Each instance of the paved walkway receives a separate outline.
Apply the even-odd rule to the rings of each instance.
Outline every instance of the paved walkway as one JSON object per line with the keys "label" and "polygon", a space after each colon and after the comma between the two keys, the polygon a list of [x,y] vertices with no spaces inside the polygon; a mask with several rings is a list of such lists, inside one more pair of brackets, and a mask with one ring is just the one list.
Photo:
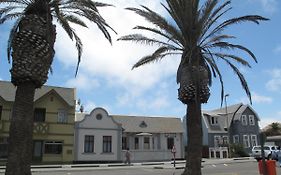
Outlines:
{"label": "paved walkway", "polygon": [[[123,163],[119,163],[99,164],[77,164],[57,165],[33,165],[32,168],[32,172],[49,171],[56,171],[77,170],[84,170],[88,169],[89,170],[94,169],[125,168],[131,168],[142,167],[160,169],[166,169],[170,168],[183,169],[185,166],[185,161],[176,161],[176,163],[175,168],[173,162],[174,161],[166,161],[164,162],[149,162],[133,163],[129,166]],[[255,159],[251,158],[247,157],[249,158],[241,158],[221,159],[203,159],[202,162],[202,166],[222,164],[228,164],[245,162],[250,161],[256,161]],[[0,173],[4,173],[5,171],[5,166],[0,166]]]}

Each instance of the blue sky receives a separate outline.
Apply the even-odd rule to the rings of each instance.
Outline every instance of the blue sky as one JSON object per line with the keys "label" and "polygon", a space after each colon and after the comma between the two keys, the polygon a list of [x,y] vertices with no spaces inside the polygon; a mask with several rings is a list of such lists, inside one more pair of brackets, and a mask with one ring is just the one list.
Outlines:
{"label": "blue sky", "polygon": [[[132,43],[116,41],[119,36],[136,32],[131,29],[136,25],[147,25],[144,20],[129,11],[125,11],[123,7],[136,7],[141,3],[160,13],[165,13],[158,0],[105,0],[101,2],[114,3],[115,7],[102,8],[100,12],[111,26],[117,31],[118,35],[112,34],[114,41],[112,47],[104,38],[102,34],[93,23],[88,30],[74,26],[84,45],[84,50],[78,76],[74,77],[77,60],[77,54],[74,43],[70,40],[61,28],[57,26],[57,40],[55,46],[56,53],[53,64],[53,74],[49,75],[48,85],[77,88],[77,96],[88,112],[97,107],[103,107],[111,114],[139,115],[152,116],[170,116],[181,117],[185,115],[186,107],[177,100],[177,92],[178,86],[175,80],[176,71],[179,63],[179,57],[168,57],[157,63],[145,66],[131,71],[132,65],[141,57],[151,52],[154,48]],[[269,18],[270,21],[263,22],[259,25],[248,23],[241,24],[228,29],[227,33],[237,37],[232,43],[241,44],[252,50],[258,59],[258,65],[247,57],[252,66],[251,70],[240,67],[247,80],[252,93],[253,105],[261,120],[260,124],[262,127],[272,122],[281,121],[281,78],[281,2],[277,0],[232,0],[233,10],[225,16],[225,18],[243,15],[256,14]],[[224,79],[226,93],[230,94],[227,100],[228,105],[242,102],[245,104],[249,103],[243,90],[235,74],[225,65],[220,65]],[[10,81],[9,70],[11,66],[7,61],[6,48],[10,24],[0,25],[0,79]],[[220,108],[220,88],[218,80],[214,80],[211,90],[211,96],[208,103],[201,106],[206,110]],[[244,56],[242,52],[237,54]],[[149,36],[152,34],[145,33]]]}

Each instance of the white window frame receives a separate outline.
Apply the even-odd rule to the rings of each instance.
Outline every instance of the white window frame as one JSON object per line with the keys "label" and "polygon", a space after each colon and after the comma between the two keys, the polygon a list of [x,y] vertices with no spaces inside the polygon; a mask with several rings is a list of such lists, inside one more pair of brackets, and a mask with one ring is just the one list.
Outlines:
{"label": "white window frame", "polygon": [[[150,137],[144,137],[143,140],[143,149],[148,150],[150,149]],[[147,143],[147,141],[148,141],[148,142]]]}
{"label": "white window frame", "polygon": [[59,123],[68,123],[68,115],[66,110],[64,109],[58,109],[58,114],[57,118],[58,116],[57,121]]}
{"label": "white window frame", "polygon": [[251,135],[251,146],[254,147],[252,146],[257,146],[258,142],[257,144],[257,135]]}
{"label": "white window frame", "polygon": [[247,119],[247,115],[242,115],[241,117],[241,121],[242,125],[246,126],[247,125],[248,125]]}
{"label": "white window frame", "polygon": [[219,147],[219,145],[220,145],[222,141],[220,140],[222,139],[220,135],[214,135],[214,147]]}
{"label": "white window frame", "polygon": [[230,144],[229,143],[229,137],[227,136],[222,136],[222,141],[224,145]]}
{"label": "white window frame", "polygon": [[211,116],[210,121],[211,125],[218,125],[218,117],[214,116]]}
{"label": "white window frame", "polygon": [[[84,153],[94,153],[95,151],[95,136],[93,135],[84,135]],[[86,137],[89,138],[91,138],[86,140]]]}
{"label": "white window frame", "polygon": [[243,144],[245,148],[249,148],[250,146],[250,139],[249,135],[243,135]]}
{"label": "white window frame", "polygon": [[249,124],[254,126],[255,124],[255,119],[254,115],[249,115]]}
{"label": "white window frame", "polygon": [[233,143],[235,144],[239,144],[239,135],[234,135],[233,138]]}

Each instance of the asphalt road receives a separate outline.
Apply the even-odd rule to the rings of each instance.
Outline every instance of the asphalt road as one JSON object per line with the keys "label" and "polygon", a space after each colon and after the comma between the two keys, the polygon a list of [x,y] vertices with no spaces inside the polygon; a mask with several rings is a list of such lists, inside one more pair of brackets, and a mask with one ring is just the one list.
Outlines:
{"label": "asphalt road", "polygon": [[[181,175],[183,169],[176,169],[170,168],[158,169],[152,168],[156,166],[147,166],[143,167],[109,167],[97,168],[89,170],[85,169],[58,170],[47,171],[33,172],[33,175]],[[257,162],[240,162],[238,163],[215,164],[211,164],[205,165],[202,169],[202,174],[205,175],[259,175]],[[277,175],[281,175],[281,168],[276,166]]]}

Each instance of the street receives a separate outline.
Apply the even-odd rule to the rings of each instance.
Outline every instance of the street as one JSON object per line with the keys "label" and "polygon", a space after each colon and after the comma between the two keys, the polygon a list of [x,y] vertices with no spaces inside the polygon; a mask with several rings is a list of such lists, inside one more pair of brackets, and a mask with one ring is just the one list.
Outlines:
{"label": "street", "polygon": [[[37,172],[36,171],[31,174],[36,175],[181,175],[183,169],[173,169],[172,167],[160,169],[154,169],[158,166],[127,166],[129,167],[123,166],[125,167],[107,167],[87,169],[83,168],[74,168],[70,170],[65,170],[60,169],[54,170],[55,169],[50,169],[43,171],[41,170]],[[202,174],[205,175],[259,175],[257,162],[240,162],[236,163],[218,164],[211,164],[205,165],[202,169]],[[281,175],[281,168],[276,166],[277,174]],[[179,166],[181,165],[176,165]]]}

